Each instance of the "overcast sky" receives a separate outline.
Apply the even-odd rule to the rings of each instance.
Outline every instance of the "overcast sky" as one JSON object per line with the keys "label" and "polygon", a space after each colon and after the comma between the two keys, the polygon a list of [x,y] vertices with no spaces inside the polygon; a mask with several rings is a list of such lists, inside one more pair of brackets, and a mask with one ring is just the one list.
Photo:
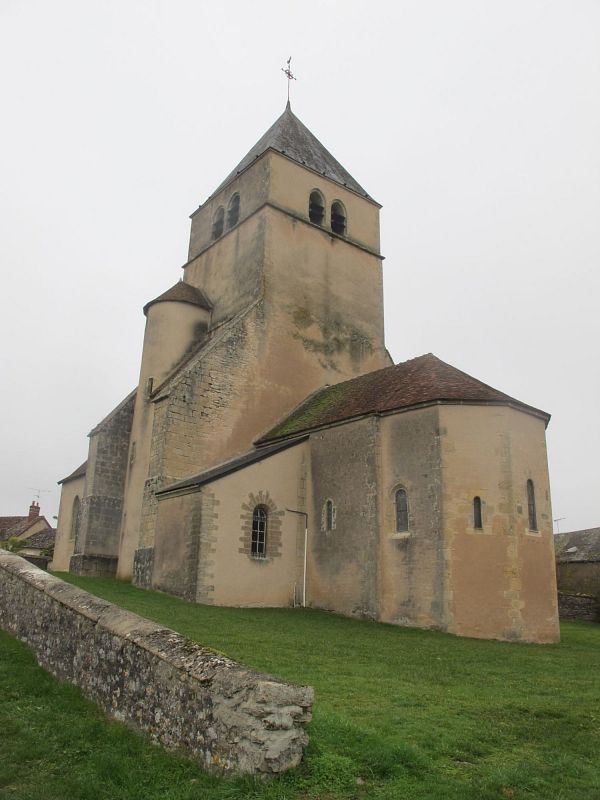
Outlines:
{"label": "overcast sky", "polygon": [[600,241],[600,0],[427,0],[296,2],[89,0],[0,0],[0,72],[2,76],[0,143],[0,262],[2,267],[1,364],[2,381],[0,515],[25,514],[37,488],[46,518],[58,513],[58,481],[87,458],[87,432],[137,384],[144,321],[142,305],[178,280],[187,255],[190,213],[201,204],[284,109],[287,86],[281,69],[290,53],[297,80],[292,85],[292,110],[383,207],[381,219],[385,277],[387,342],[395,362],[429,352],[509,394],[552,413],[548,433],[553,509],[563,531],[600,525],[599,333]]}

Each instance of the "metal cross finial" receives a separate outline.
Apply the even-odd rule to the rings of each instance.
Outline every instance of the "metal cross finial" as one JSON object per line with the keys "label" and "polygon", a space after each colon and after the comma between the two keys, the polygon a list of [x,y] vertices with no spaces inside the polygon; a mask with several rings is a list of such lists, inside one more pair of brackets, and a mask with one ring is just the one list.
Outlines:
{"label": "metal cross finial", "polygon": [[287,61],[287,68],[281,68],[288,80],[287,98],[289,104],[290,98],[290,86],[291,80],[296,80],[296,78],[293,74],[291,70],[291,55]]}

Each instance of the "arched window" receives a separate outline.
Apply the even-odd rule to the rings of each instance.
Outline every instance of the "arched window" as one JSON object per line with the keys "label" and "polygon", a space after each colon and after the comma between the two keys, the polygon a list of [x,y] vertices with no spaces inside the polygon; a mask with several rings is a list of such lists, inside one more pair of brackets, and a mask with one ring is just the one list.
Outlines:
{"label": "arched window", "polygon": [[401,488],[396,491],[395,496],[396,526],[396,532],[400,533],[409,531],[408,503],[406,490]]}
{"label": "arched window", "polygon": [[240,196],[236,192],[231,199],[228,208],[227,220],[227,224],[228,230],[238,223],[240,212]]}
{"label": "arched window", "polygon": [[537,519],[536,512],[535,493],[533,481],[528,478],[527,485],[528,515],[529,527],[530,530],[537,530]]}
{"label": "arched window", "polygon": [[333,508],[333,502],[330,498],[326,501],[325,512],[325,525],[326,531],[333,531],[333,515],[334,517]]}
{"label": "arched window", "polygon": [[71,540],[75,541],[79,532],[80,520],[80,500],[79,496],[76,496],[73,502],[71,523],[70,538]]}
{"label": "arched window", "polygon": [[482,518],[482,511],[481,498],[477,495],[473,500],[473,524],[474,528],[479,529],[483,529]]}
{"label": "arched window", "polygon": [[266,555],[267,529],[267,508],[263,506],[256,506],[253,513],[252,526],[251,551],[252,556],[258,558],[264,558]]}
{"label": "arched window", "polygon": [[309,217],[310,221],[321,226],[323,223],[325,214],[324,199],[321,193],[317,190],[313,190],[310,195],[309,204]]}
{"label": "arched window", "polygon": [[224,210],[222,206],[220,206],[215,213],[214,220],[213,218],[212,236],[213,240],[215,240],[222,236],[224,227]]}
{"label": "arched window", "polygon": [[334,201],[331,208],[331,227],[332,231],[340,235],[345,235],[346,229],[346,213],[344,207],[340,201]]}

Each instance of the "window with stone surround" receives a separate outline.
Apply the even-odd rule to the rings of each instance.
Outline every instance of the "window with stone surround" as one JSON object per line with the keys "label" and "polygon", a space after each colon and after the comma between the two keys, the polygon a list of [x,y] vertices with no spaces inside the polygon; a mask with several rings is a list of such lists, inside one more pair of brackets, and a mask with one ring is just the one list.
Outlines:
{"label": "window with stone surround", "polygon": [[321,531],[328,533],[336,529],[336,518],[337,514],[335,505],[332,499],[328,498],[323,505],[321,517]]}
{"label": "window with stone surround", "polygon": [[256,558],[263,558],[266,556],[267,534],[268,510],[263,506],[257,506],[253,512],[252,528],[251,547],[251,555]]}
{"label": "window with stone surround", "polygon": [[282,519],[285,512],[277,507],[267,490],[261,490],[256,493],[250,493],[246,501],[242,505],[241,519],[242,523],[239,552],[245,555],[253,561],[266,563],[281,555],[282,539]]}
{"label": "window with stone surround", "polygon": [[403,533],[408,532],[409,528],[408,499],[406,488],[401,487],[395,491],[395,506],[396,528],[396,533]]}
{"label": "window with stone surround", "polygon": [[473,527],[476,529],[483,529],[482,518],[482,505],[480,496],[475,496],[473,500]]}
{"label": "window with stone surround", "polygon": [[537,532],[537,519],[534,484],[532,480],[528,478],[527,485],[528,517],[529,529]]}

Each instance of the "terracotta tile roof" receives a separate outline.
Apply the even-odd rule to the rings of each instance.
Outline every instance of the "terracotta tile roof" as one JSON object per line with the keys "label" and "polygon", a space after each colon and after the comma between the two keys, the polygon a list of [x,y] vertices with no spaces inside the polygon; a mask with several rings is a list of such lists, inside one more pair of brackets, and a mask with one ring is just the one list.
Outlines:
{"label": "terracotta tile roof", "polygon": [[0,518],[0,520],[16,520],[10,526],[4,525],[0,522],[0,538],[5,540],[15,536],[23,539],[28,539],[24,534],[31,528],[41,521],[45,523],[48,529],[52,529],[44,516],[23,516],[21,517],[8,517]]}
{"label": "terracotta tile roof", "polygon": [[455,402],[503,404],[510,405],[543,418],[547,424],[550,418],[547,413],[527,405],[487,385],[437,358],[431,353],[323,389],[310,396],[286,418],[258,440],[257,445],[317,428],[373,413],[389,412],[437,402]]}
{"label": "terracotta tile roof", "polygon": [[554,544],[557,562],[587,562],[592,561],[596,562],[600,561],[600,527],[595,528],[561,533],[554,535]]}
{"label": "terracotta tile roof", "polygon": [[80,477],[85,476],[87,468],[87,459],[75,470],[69,475],[57,482],[59,485],[72,480]]}
{"label": "terracotta tile roof", "polygon": [[212,196],[216,194],[248,167],[260,156],[269,149],[280,152],[297,162],[365,197],[371,199],[362,187],[293,113],[289,101],[283,113],[258,141],[215,191]]}
{"label": "terracotta tile roof", "polygon": [[147,314],[149,307],[159,302],[172,301],[186,303],[199,306],[209,311],[214,307],[203,291],[181,280],[180,280],[161,295],[150,301],[143,308],[144,314]]}

